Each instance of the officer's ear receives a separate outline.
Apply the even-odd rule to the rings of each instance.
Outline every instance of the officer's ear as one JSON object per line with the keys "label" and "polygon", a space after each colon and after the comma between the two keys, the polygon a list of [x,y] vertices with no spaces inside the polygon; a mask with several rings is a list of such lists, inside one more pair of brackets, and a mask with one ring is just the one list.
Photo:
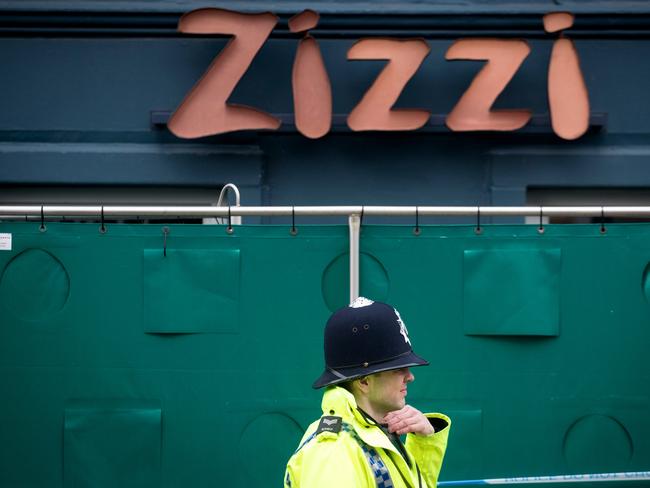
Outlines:
{"label": "officer's ear", "polygon": [[367,376],[363,376],[365,377],[358,378],[355,382],[359,390],[364,393],[367,393],[369,389],[369,377]]}

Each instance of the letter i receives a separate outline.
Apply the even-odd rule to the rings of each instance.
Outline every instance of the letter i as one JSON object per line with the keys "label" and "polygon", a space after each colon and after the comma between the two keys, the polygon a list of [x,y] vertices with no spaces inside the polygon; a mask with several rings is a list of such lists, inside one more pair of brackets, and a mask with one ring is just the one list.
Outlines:
{"label": "letter i", "polygon": [[[292,74],[292,83],[296,129],[305,136],[314,139],[319,138],[327,134],[331,128],[332,105],[332,98],[330,81],[324,64],[318,42],[307,33],[299,43],[294,62]],[[306,32],[317,26],[319,19],[319,14],[311,10],[305,10],[289,19],[289,30],[294,33]]]}
{"label": "letter i", "polygon": [[[560,34],[560,38],[554,42],[548,73],[548,96],[552,126],[555,133],[562,138],[569,140],[577,139],[587,131],[589,124],[589,103],[588,92],[581,70],[577,51],[573,42]],[[545,32],[558,32],[570,28],[574,21],[574,16],[568,12],[547,13],[543,19]]]}

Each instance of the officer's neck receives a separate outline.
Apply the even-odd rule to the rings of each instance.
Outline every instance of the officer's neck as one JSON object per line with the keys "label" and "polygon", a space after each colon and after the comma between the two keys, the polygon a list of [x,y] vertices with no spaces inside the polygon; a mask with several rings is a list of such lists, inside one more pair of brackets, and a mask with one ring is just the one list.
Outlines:
{"label": "officer's neck", "polygon": [[384,423],[384,418],[389,412],[375,405],[367,399],[369,398],[362,395],[355,395],[355,399],[358,407],[364,414],[372,418],[376,423],[380,424]]}

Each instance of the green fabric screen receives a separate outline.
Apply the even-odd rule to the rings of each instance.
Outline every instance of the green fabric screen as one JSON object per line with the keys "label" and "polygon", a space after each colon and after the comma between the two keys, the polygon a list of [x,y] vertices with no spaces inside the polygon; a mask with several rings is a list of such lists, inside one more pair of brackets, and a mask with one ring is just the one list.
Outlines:
{"label": "green fabric screen", "polygon": [[560,264],[561,249],[537,249],[528,242],[528,249],[472,249],[464,251],[463,274],[463,322],[465,333],[472,335],[527,335],[556,336],[559,332]]}
{"label": "green fabric screen", "polygon": [[[284,226],[235,226],[232,236],[220,225],[171,225],[164,258],[161,225],[109,225],[103,235],[96,224],[48,223],[46,232],[39,232],[39,223],[0,223],[0,232],[12,234],[13,250],[0,252],[0,419],[0,486],[34,487],[97,486],[161,486],[217,486],[222,487],[281,486],[284,466],[308,424],[320,415],[320,392],[310,386],[322,370],[322,331],[331,310],[346,304],[348,285],[345,263],[348,246],[348,226],[300,226],[295,237]],[[455,418],[441,480],[650,469],[650,298],[647,268],[650,262],[650,225],[610,225],[602,236],[598,225],[549,225],[541,235],[534,226],[485,226],[478,236],[472,226],[424,226],[416,237],[411,226],[362,226],[361,292],[398,306],[417,353],[431,361],[430,367],[413,368],[416,380],[409,389],[409,403],[422,410],[447,412]]]}
{"label": "green fabric screen", "polygon": [[153,488],[161,485],[161,410],[159,402],[148,402],[128,400],[72,400],[66,403],[64,426],[64,487],[69,488],[112,488],[116,487],[133,488]]}
{"label": "green fabric screen", "polygon": [[67,300],[69,293],[69,277],[63,265],[50,252],[40,249],[28,249],[12,257],[11,266],[7,267],[0,285],[0,303],[6,308],[20,309],[23,317],[28,320],[40,320],[46,318],[59,311]]}
{"label": "green fabric screen", "polygon": [[238,329],[239,281],[239,250],[179,249],[168,250],[164,253],[158,249],[144,249],[143,289],[144,295],[144,331],[150,333],[197,333],[202,332],[225,333],[236,333]]}

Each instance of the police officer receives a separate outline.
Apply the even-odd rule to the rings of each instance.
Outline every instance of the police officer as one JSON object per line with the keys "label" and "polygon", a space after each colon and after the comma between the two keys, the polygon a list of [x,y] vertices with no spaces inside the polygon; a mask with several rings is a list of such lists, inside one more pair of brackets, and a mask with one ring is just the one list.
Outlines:
{"label": "police officer", "polygon": [[[350,305],[335,312],[327,322],[324,335],[325,371],[313,384],[314,388],[326,387],[322,401],[323,416],[310,425],[288,463],[285,475],[285,488],[435,488],[446,447],[451,420],[443,414],[424,414],[405,403],[408,385],[415,379],[409,368],[429,364],[413,352],[407,329],[397,310],[389,305],[360,297]],[[406,443],[401,442],[401,434],[406,434]]]}

